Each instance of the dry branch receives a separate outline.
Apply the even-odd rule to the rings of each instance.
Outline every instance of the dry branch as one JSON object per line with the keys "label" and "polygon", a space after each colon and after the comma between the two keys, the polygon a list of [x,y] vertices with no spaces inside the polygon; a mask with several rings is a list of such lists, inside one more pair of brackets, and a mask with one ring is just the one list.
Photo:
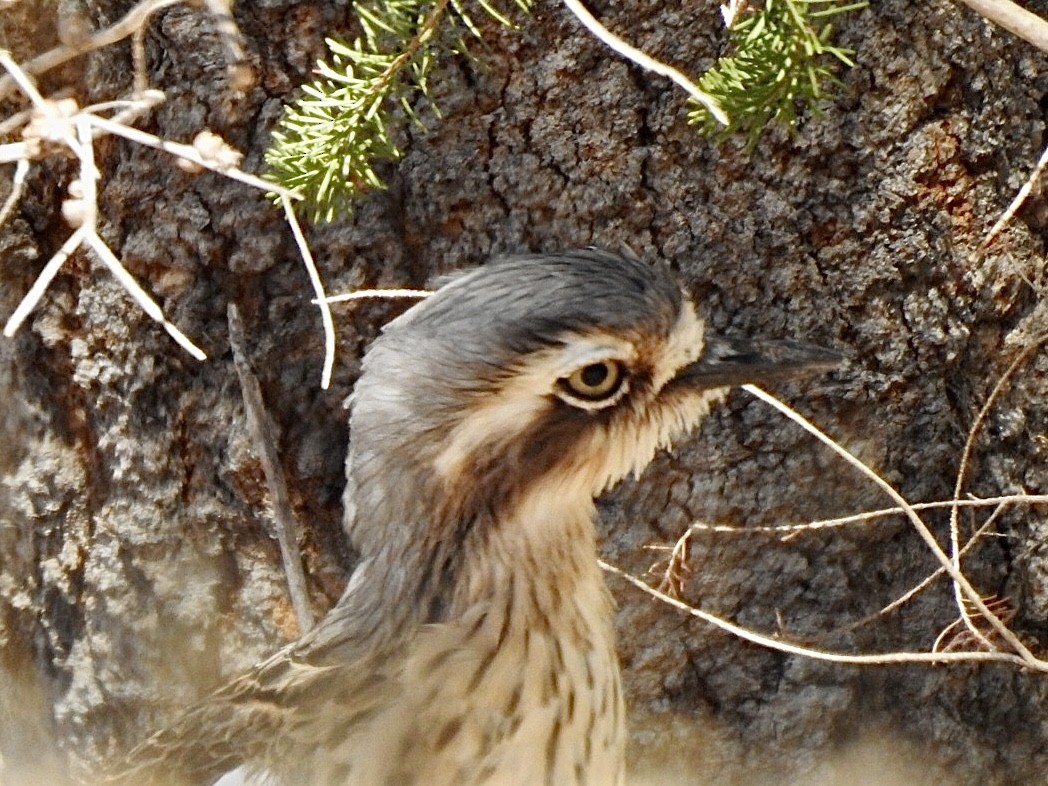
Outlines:
{"label": "dry branch", "polygon": [[239,381],[250,433],[265,476],[273,514],[275,532],[280,549],[290,597],[301,634],[313,627],[314,619],[297,536],[298,527],[290,502],[287,481],[276,445],[276,428],[266,409],[259,382],[253,371],[247,356],[245,333],[239,311],[233,302],[226,307],[230,344]]}
{"label": "dry branch", "polygon": [[959,0],[977,13],[1033,45],[1042,51],[1048,53],[1048,23],[1044,19],[1009,0]]}

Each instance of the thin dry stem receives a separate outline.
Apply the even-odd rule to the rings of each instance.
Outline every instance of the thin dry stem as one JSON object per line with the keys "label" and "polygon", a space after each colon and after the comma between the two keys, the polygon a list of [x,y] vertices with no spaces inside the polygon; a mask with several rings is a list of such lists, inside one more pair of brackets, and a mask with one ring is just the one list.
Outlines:
{"label": "thin dry stem", "polygon": [[[277,193],[287,206],[298,195],[245,172],[237,166],[239,155],[220,140],[214,155],[204,153],[217,145],[204,146],[173,143],[124,124],[144,113],[163,100],[163,92],[141,89],[135,99],[110,101],[79,109],[72,100],[56,101],[45,99],[36,88],[31,77],[4,51],[0,49],[0,64],[8,71],[11,83],[19,86],[34,105],[33,112],[22,114],[23,122],[31,124],[35,137],[14,147],[5,146],[0,154],[17,157],[16,183],[23,179],[33,153],[32,143],[59,142],[65,144],[80,161],[82,171],[78,182],[84,193],[74,200],[67,200],[68,214],[79,226],[47,264],[5,325],[4,335],[11,336],[35,307],[62,265],[81,244],[86,244],[108,268],[141,308],[195,358],[203,360],[207,355],[165,317],[161,309],[135,280],[101,238],[97,230],[97,182],[100,177],[94,165],[94,138],[106,134],[121,136],[139,144],[162,150],[196,166],[214,171],[267,193]],[[141,29],[148,14],[174,2],[164,1],[138,5],[117,25],[102,32],[118,39]],[[329,386],[334,356],[334,330],[329,308],[325,301],[321,304],[326,340],[326,352],[323,382],[325,388]],[[318,298],[324,298],[324,291],[294,215],[289,213],[290,222]],[[0,215],[4,220],[16,203],[21,189],[14,187]],[[114,118],[105,118],[95,113],[118,109]],[[100,33],[87,39],[96,43],[106,38]]]}
{"label": "thin dry stem", "polygon": [[147,70],[147,62],[145,48],[145,39],[146,27],[144,24],[135,29],[131,37],[132,65],[133,76],[132,83],[135,95],[140,95],[149,89],[149,82]]}
{"label": "thin dry stem", "polygon": [[683,594],[684,575],[690,572],[688,565],[690,537],[693,531],[689,528],[674,544],[666,561],[666,567],[662,572],[662,576],[658,589],[680,599]]}
{"label": "thin dry stem", "polygon": [[25,179],[29,169],[29,163],[28,159],[22,158],[17,161],[15,172],[12,179],[11,189],[0,210],[0,228],[2,228],[6,222],[20,198],[24,187]]}
{"label": "thin dry stem", "polygon": [[1043,671],[1048,667],[1035,659],[1030,660],[1015,654],[997,651],[933,652],[895,652],[879,654],[856,655],[815,649],[756,632],[709,613],[696,608],[650,586],[638,578],[602,560],[597,561],[603,570],[621,578],[655,598],[749,642],[775,650],[814,659],[852,665],[879,665],[905,663],[1002,662]]}
{"label": "thin dry stem", "polygon": [[202,361],[207,359],[206,353],[201,349],[178,328],[166,318],[160,308],[131,275],[95,231],[85,233],[84,241],[96,254],[145,313],[161,325],[170,336],[184,349],[197,360]]}
{"label": "thin dry stem", "polygon": [[1042,51],[1048,53],[1048,23],[1044,19],[1009,0],[959,0],[980,15],[1033,45]]}
{"label": "thin dry stem", "polygon": [[[935,641],[932,647],[932,652],[969,651],[972,644],[981,645],[987,649],[994,649],[989,639],[994,635],[992,631],[976,636],[967,625],[963,618],[959,618],[944,628]],[[1016,609],[1009,598],[993,595],[983,599],[987,606],[1006,624],[1010,623],[1015,617]]]}
{"label": "thin dry stem", "polygon": [[[362,299],[387,299],[410,298],[426,298],[433,294],[433,290],[399,289],[369,289],[365,290],[357,290],[352,292],[329,296],[326,299],[327,304],[352,301]],[[316,299],[311,303],[319,303]]]}
{"label": "thin dry stem", "polygon": [[734,25],[735,21],[741,10],[745,7],[744,0],[728,0],[728,2],[721,5],[719,9],[724,23],[725,28],[730,30]]}
{"label": "thin dry stem", "polygon": [[1008,207],[995,223],[971,258],[974,262],[985,252],[993,241],[1011,220],[1023,205],[1035,186],[1048,162],[1048,146],[1042,153],[1035,167],[1025,183],[1020,189]]}
{"label": "thin dry stem", "polygon": [[215,23],[227,52],[227,57],[230,63],[234,65],[247,61],[240,32],[232,13],[233,0],[205,0],[207,8]]}
{"label": "thin dry stem", "polygon": [[[845,630],[852,630],[863,626],[896,610],[930,587],[933,583],[945,574],[945,569],[941,566],[897,598],[877,611],[846,626]],[[961,550],[961,556],[966,555],[992,527],[999,516],[1013,500],[1001,498],[1001,502],[967,542]],[[942,503],[948,505],[953,503]]]}
{"label": "thin dry stem", "polygon": [[336,346],[334,323],[325,291],[310,250],[294,211],[293,204],[287,195],[279,194],[287,218],[317,298],[313,302],[319,305],[325,338],[325,359],[322,373],[321,386],[325,390],[329,388],[334,365]]}
{"label": "thin dry stem", "polygon": [[100,176],[94,162],[93,121],[101,119],[81,111],[72,112],[77,107],[69,101],[51,102],[40,96],[28,75],[4,51],[0,50],[0,62],[33,103],[37,111],[30,121],[41,123],[37,131],[42,138],[62,141],[75,153],[80,163],[79,187],[81,192],[75,202],[75,211],[79,226],[46,265],[5,325],[4,334],[10,338],[38,302],[51,281],[68,258],[81,244],[86,244],[107,267],[136,302],[150,317],[160,323],[175,340],[197,359],[204,360],[207,355],[167,319],[159,307],[124,267],[97,233],[97,182]]}
{"label": "thin dry stem", "polygon": [[614,34],[600,23],[585,7],[579,0],[563,0],[564,4],[592,34],[618,54],[649,71],[669,78],[681,87],[700,103],[723,125],[728,125],[729,118],[714,97],[704,91],[677,69],[653,58]]}
{"label": "thin dry stem", "polygon": [[[690,525],[689,530],[695,532],[728,533],[742,535],[754,534],[769,535],[782,535],[785,541],[805,532],[845,526],[905,514],[903,508],[891,507],[837,518],[825,519],[801,524],[743,527],[728,525],[714,525],[697,522]],[[1006,503],[1035,504],[1048,504],[1048,495],[1037,495],[1016,494],[985,498],[972,497],[959,500],[946,500],[911,504],[912,510],[928,510],[948,508],[975,508],[999,506]]]}
{"label": "thin dry stem", "polygon": [[[1001,376],[977,415],[968,433],[959,464],[953,496],[955,502],[959,500],[964,486],[978,434],[997,401],[1020,366],[1027,361],[1048,337],[1047,333],[1036,338],[1019,352]],[[960,585],[955,581],[953,585],[955,600],[961,619],[972,635],[990,645],[971,617]],[[961,550],[960,545],[959,510],[956,506],[951,510],[950,521],[950,536],[951,560],[957,571],[961,572]]]}
{"label": "thin dry stem", "polygon": [[263,469],[269,493],[276,535],[280,549],[291,601],[301,634],[307,632],[315,623],[297,535],[298,525],[291,506],[287,480],[277,450],[276,427],[266,409],[259,382],[252,369],[247,356],[245,333],[240,315],[234,302],[227,307],[230,343],[244,403],[250,434]]}
{"label": "thin dry stem", "polygon": [[33,151],[29,143],[25,142],[0,144],[0,164],[14,163],[25,161],[27,165],[29,160],[33,155]]}
{"label": "thin dry stem", "polygon": [[1021,661],[1033,669],[1048,672],[1048,662],[1037,659],[1018,638],[987,606],[968,580],[955,566],[950,558],[939,545],[934,535],[909,503],[890,484],[798,413],[754,385],[747,384],[741,387],[747,392],[781,412],[829,447],[846,461],[869,478],[892,498],[903,511],[933,554],[953,580],[960,585],[968,599],[999,635],[1018,655]]}
{"label": "thin dry stem", "polygon": [[[65,63],[78,56],[110,45],[130,36],[147,23],[151,15],[164,8],[181,3],[184,0],[143,0],[114,24],[72,44],[63,44],[36,57],[23,65],[20,69],[27,74],[38,75]],[[7,97],[16,81],[16,77],[12,74],[0,80],[0,99]]]}
{"label": "thin dry stem", "polygon": [[9,338],[13,336],[29,313],[34,309],[55,276],[68,258],[82,244],[86,231],[82,225],[75,230],[48,262],[37,278],[27,294],[23,298],[5,324],[4,336]]}
{"label": "thin dry stem", "polygon": [[46,102],[25,69],[17,64],[6,50],[0,48],[0,62],[8,72],[8,76],[0,78],[0,98],[4,97],[3,87],[5,83],[11,86],[17,85],[38,110],[45,111]]}
{"label": "thin dry stem", "polygon": [[89,115],[81,115],[76,118],[75,123],[84,153],[81,159],[80,181],[83,191],[84,212],[82,225],[85,229],[83,242],[90,247],[142,309],[153,319],[162,325],[172,338],[198,360],[205,360],[207,355],[167,319],[160,308],[131,275],[97,233],[97,181],[100,176],[94,163],[92,134]]}
{"label": "thin dry stem", "polygon": [[92,115],[91,124],[101,131],[128,139],[142,145],[158,149],[266,192],[275,193],[283,198],[300,199],[301,197],[293,192],[234,167],[228,167],[221,163],[209,159],[201,154],[199,150],[192,146],[168,141],[126,125],[119,124],[113,120]]}

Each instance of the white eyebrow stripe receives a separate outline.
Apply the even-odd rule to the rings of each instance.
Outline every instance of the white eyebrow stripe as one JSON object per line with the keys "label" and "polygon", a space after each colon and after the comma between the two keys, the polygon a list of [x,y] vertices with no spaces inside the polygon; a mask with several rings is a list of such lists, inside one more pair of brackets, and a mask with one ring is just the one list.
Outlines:
{"label": "white eyebrow stripe", "polygon": [[698,316],[692,301],[684,295],[678,319],[666,341],[662,352],[658,354],[656,365],[653,370],[653,383],[656,390],[660,390],[668,382],[685,366],[697,360],[702,354],[705,344],[705,325],[703,320]]}
{"label": "white eyebrow stripe", "polygon": [[[613,343],[609,341],[603,341],[587,346],[579,347],[576,352],[574,347],[569,346],[561,361],[555,368],[555,379],[563,378],[581,367],[603,361],[616,360],[628,365],[632,364],[636,356],[635,346],[628,342],[618,341]],[[578,337],[568,338],[568,341],[580,341]]]}

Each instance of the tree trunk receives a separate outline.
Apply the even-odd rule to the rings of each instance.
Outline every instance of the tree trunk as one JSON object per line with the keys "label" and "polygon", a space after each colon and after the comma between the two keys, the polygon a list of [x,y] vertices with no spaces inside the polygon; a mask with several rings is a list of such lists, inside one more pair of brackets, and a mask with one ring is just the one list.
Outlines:
{"label": "tree trunk", "polygon": [[[840,18],[837,35],[857,61],[821,115],[804,120],[795,136],[772,130],[750,154],[739,140],[713,145],[686,124],[685,95],[670,82],[627,64],[590,36],[561,4],[543,0],[515,32],[486,23],[478,62],[449,57],[431,81],[443,118],[404,132],[405,159],[383,170],[390,188],[368,194],[351,217],[309,230],[309,240],[329,292],[365,286],[412,287],[502,253],[596,245],[671,262],[719,332],[794,338],[840,348],[848,360],[838,372],[776,389],[915,502],[951,498],[967,433],[994,385],[1019,351],[1048,329],[1043,302],[1045,202],[1036,195],[982,259],[970,257],[1036,161],[1043,143],[1048,66],[1045,56],[956,4],[885,1]],[[217,174],[185,173],[165,154],[121,140],[98,143],[103,237],[178,326],[208,351],[209,361],[195,362],[138,309],[95,258],[74,254],[19,334],[0,344],[4,450],[0,456],[0,778],[4,785],[59,782],[59,772],[93,767],[141,739],[184,706],[298,635],[227,337],[226,304],[240,308],[291,491],[315,611],[335,602],[354,564],[340,528],[346,433],[344,407],[367,342],[408,303],[380,301],[335,307],[340,351],[333,385],[321,391],[322,335],[309,281],[282,216],[260,193]],[[619,604],[617,620],[632,726],[631,766],[675,783],[1043,784],[1048,767],[1047,676],[1000,664],[857,666],[821,662],[744,643],[608,577]],[[899,609],[857,625],[938,567],[911,525],[898,516],[795,536],[711,533],[692,536],[683,599],[757,630],[824,649],[861,653],[928,649],[958,613],[943,579]],[[735,392],[692,437],[601,503],[604,557],[641,575],[696,521],[748,527],[802,522],[889,507],[882,492],[792,424],[743,392]],[[181,143],[208,127],[245,153],[245,169],[256,171],[279,111],[325,52],[323,37],[357,34],[345,3],[267,0],[235,6],[258,82],[240,96],[227,85],[224,49],[207,12],[178,6],[157,14],[145,38],[150,77],[168,98],[138,126]],[[1047,491],[1048,361],[1036,352],[1018,370],[983,424],[962,492],[984,496]],[[963,567],[981,593],[1006,597],[1012,626],[1036,655],[1048,645],[1048,527],[1041,507],[1014,504],[966,557]],[[70,232],[57,210],[76,163],[53,155],[31,172],[26,196],[0,235],[0,313],[5,319]],[[711,63],[725,41],[716,4],[600,1],[589,6],[609,26],[654,56],[694,74]],[[126,42],[91,53],[41,82],[47,93],[74,82],[82,105],[130,92],[130,49]],[[1,42],[22,59],[50,45],[52,4],[25,0],[13,9],[40,35]],[[91,1],[80,10],[95,27],[115,22],[133,3]],[[968,534],[989,515],[988,508],[960,516]],[[926,515],[945,543],[947,512]]]}

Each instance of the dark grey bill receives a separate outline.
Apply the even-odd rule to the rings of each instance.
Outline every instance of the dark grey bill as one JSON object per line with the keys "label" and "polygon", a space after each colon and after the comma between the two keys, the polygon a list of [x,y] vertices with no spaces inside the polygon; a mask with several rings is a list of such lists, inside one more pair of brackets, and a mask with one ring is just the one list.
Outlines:
{"label": "dark grey bill", "polygon": [[705,389],[788,379],[835,368],[842,362],[843,356],[838,352],[813,345],[787,340],[738,339],[707,335],[703,355],[694,363],[682,370],[671,384]]}

